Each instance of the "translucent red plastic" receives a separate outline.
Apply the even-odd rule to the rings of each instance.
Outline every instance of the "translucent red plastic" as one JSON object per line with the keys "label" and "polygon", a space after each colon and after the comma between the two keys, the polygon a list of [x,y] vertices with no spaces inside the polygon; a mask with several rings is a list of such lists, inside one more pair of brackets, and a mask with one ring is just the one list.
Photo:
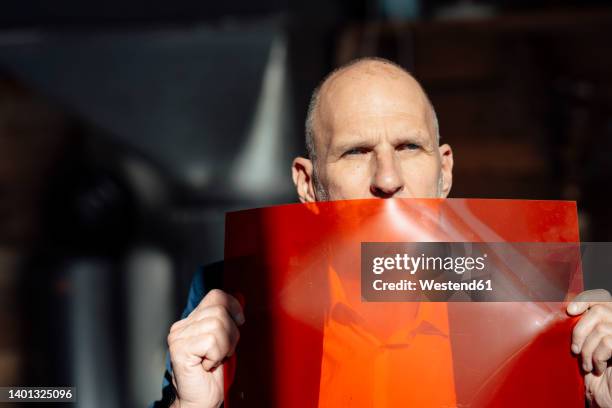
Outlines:
{"label": "translucent red plastic", "polygon": [[[576,203],[563,201],[455,199],[394,199],[386,200],[358,200],[288,205],[228,213],[226,223],[224,289],[243,301],[246,318],[237,352],[225,369],[226,407],[543,407],[584,407],[584,385],[577,358],[570,351],[571,330],[576,321],[566,315],[564,302],[363,302],[360,293],[360,244],[364,242],[579,242]],[[568,287],[567,298],[582,290],[582,277],[578,272]]]}

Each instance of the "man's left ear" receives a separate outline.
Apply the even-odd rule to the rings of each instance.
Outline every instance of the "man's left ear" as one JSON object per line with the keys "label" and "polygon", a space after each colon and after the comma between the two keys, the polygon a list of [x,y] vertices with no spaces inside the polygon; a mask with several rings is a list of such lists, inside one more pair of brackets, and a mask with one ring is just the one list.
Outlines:
{"label": "man's left ear", "polygon": [[312,178],[313,172],[313,164],[311,160],[303,157],[297,157],[293,160],[292,167],[292,177],[299,198],[301,203],[312,202],[316,202],[316,197]]}
{"label": "man's left ear", "polygon": [[441,160],[442,187],[441,192],[441,197],[446,198],[451,190],[452,184],[453,157],[453,153],[451,148],[449,144],[444,144],[439,147],[439,152]]}

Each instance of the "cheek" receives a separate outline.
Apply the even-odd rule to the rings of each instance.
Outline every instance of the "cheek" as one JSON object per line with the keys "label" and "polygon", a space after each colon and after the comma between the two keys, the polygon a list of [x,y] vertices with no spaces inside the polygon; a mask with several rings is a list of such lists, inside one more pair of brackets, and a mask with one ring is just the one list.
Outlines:
{"label": "cheek", "polygon": [[371,180],[370,167],[367,161],[356,161],[342,163],[334,166],[330,166],[328,173],[328,191],[331,199],[349,199],[364,198],[368,196]]}
{"label": "cheek", "polygon": [[406,193],[413,197],[436,197],[438,192],[438,185],[440,173],[440,165],[433,159],[427,160],[415,160],[402,164],[402,170]]}

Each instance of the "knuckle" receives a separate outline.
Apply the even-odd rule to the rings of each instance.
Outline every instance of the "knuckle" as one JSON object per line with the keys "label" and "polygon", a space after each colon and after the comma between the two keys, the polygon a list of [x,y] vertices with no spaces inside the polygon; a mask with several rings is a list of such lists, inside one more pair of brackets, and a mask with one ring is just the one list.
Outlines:
{"label": "knuckle", "polygon": [[600,305],[594,305],[588,309],[588,314],[585,316],[587,316],[591,319],[595,319],[599,320],[601,317],[601,310],[599,306]]}
{"label": "knuckle", "polygon": [[593,353],[593,360],[597,361],[601,361],[603,360],[604,350],[600,347],[598,347]]}
{"label": "knuckle", "polygon": [[600,313],[607,318],[609,318],[612,313],[612,311],[610,308],[610,302],[608,301],[604,302],[606,303],[602,303],[598,305],[600,309]]}
{"label": "knuckle", "polygon": [[169,346],[169,351],[171,358],[173,361],[181,354],[182,350],[182,342],[179,340],[175,341],[173,341]]}
{"label": "knuckle", "polygon": [[599,304],[591,307],[590,311],[595,317],[600,318],[604,317],[606,314],[606,309],[603,305]]}
{"label": "knuckle", "polygon": [[597,334],[602,335],[608,332],[608,329],[606,324],[602,322],[598,322],[595,326],[593,331]]}
{"label": "knuckle", "polygon": [[209,323],[212,331],[219,331],[224,329],[224,327],[220,319],[218,318],[211,318]]}
{"label": "knuckle", "polygon": [[600,343],[593,353],[593,359],[600,361],[607,360],[608,357],[607,357],[610,353],[610,348],[611,342],[604,338]]}
{"label": "knuckle", "polygon": [[604,304],[600,305],[600,313],[603,319],[610,321],[612,320],[612,305],[609,303]]}
{"label": "knuckle", "polygon": [[580,353],[583,358],[589,358],[589,357],[592,353],[594,351],[594,347],[588,342],[585,342],[582,347]]}
{"label": "knuckle", "polygon": [[218,319],[223,319],[228,315],[227,310],[224,306],[220,305],[219,305],[215,307],[213,316]]}
{"label": "knuckle", "polygon": [[220,301],[224,296],[224,292],[219,289],[213,289],[208,292],[208,293],[205,298],[206,298],[214,303],[216,303]]}
{"label": "knuckle", "polygon": [[180,323],[184,321],[183,320],[179,320],[179,321],[174,322],[170,328],[170,333],[171,333],[175,332],[179,330],[182,324]]}
{"label": "knuckle", "polygon": [[215,336],[211,333],[208,333],[204,335],[204,339],[205,343],[209,349],[215,347],[217,343],[217,340]]}
{"label": "knuckle", "polygon": [[221,350],[220,352],[220,347],[218,343],[218,340],[213,335],[209,335],[209,336],[206,341],[207,346],[206,357],[212,360],[217,360],[221,358],[220,356]]}
{"label": "knuckle", "polygon": [[584,325],[578,325],[574,328],[573,333],[573,339],[576,343],[577,342],[581,340],[585,337],[586,333],[586,329]]}
{"label": "knuckle", "polygon": [[176,344],[180,339],[181,338],[180,333],[179,331],[171,331],[168,335],[166,340],[169,347]]}

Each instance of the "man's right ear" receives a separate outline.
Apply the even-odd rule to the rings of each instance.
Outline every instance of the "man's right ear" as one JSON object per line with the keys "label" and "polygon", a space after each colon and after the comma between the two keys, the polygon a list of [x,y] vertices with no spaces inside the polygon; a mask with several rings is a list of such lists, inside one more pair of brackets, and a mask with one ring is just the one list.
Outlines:
{"label": "man's right ear", "polygon": [[304,203],[309,202],[315,202],[316,198],[313,180],[313,164],[311,160],[303,157],[297,157],[293,160],[292,167],[292,177],[300,202]]}

